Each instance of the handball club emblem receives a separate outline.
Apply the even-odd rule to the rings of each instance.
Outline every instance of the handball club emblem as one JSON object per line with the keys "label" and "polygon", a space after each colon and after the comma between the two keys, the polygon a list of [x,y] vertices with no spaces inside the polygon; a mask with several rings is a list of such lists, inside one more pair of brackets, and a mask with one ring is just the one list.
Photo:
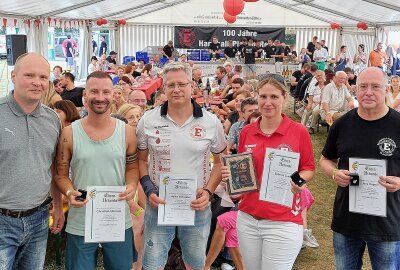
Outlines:
{"label": "handball club emblem", "polygon": [[180,44],[185,47],[189,47],[193,45],[196,39],[196,35],[193,29],[188,28],[190,29],[184,29],[180,30],[178,35]]}

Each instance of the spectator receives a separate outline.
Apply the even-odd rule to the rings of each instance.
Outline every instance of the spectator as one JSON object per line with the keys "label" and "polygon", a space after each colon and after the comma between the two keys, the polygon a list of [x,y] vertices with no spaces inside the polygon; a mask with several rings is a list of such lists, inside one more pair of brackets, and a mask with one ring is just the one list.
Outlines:
{"label": "spectator", "polygon": [[89,76],[92,72],[99,71],[99,67],[97,63],[98,61],[97,57],[96,56],[92,56],[91,58],[91,62],[88,67],[88,74]]}
{"label": "spectator", "polygon": [[103,54],[106,55],[107,53],[107,48],[106,37],[104,36],[100,36],[100,43],[99,52],[99,56],[100,58]]}
{"label": "spectator", "polygon": [[311,62],[311,58],[307,53],[307,52],[306,48],[302,48],[299,55],[298,60],[302,65],[302,67],[307,63]]}
{"label": "spectator", "polygon": [[233,45],[233,40],[228,40],[228,45],[224,50],[224,54],[225,58],[229,60],[231,57],[231,59],[235,58],[238,52],[238,51],[237,47]]}
{"label": "spectator", "polygon": [[113,85],[117,85],[121,78],[124,76],[125,70],[123,66],[118,66],[116,72],[117,72],[116,76],[113,77],[112,82],[113,80]]}
{"label": "spectator", "polygon": [[240,42],[240,43],[238,47],[238,52],[241,58],[243,59],[244,57],[243,48],[247,46],[248,43],[247,38],[243,38]]}
{"label": "spectator", "polygon": [[132,82],[130,81],[129,77],[125,76],[123,76],[119,79],[118,84],[121,87],[122,95],[124,99],[124,100],[128,101],[129,94],[131,91]]}
{"label": "spectator", "polygon": [[231,88],[229,89],[231,90],[228,94],[228,89],[226,89],[221,93],[220,97],[227,100],[226,101],[225,103],[229,103],[230,102],[234,99],[233,97],[236,92],[240,91],[242,87],[244,84],[244,80],[241,78],[236,78],[232,80]]}
{"label": "spectator", "polygon": [[131,65],[133,69],[132,74],[133,78],[135,78],[135,81],[137,77],[141,76],[141,72],[138,71],[138,67],[139,63],[137,61],[133,61],[133,62],[128,63],[128,65]]}
{"label": "spectator", "polygon": [[354,106],[353,100],[350,94],[345,85],[347,79],[347,75],[344,71],[340,71],[335,74],[333,81],[324,88],[324,93],[322,97],[321,104],[320,114],[322,119],[331,125],[335,121],[346,113],[345,101],[347,100],[348,104],[348,108],[352,109]]}
{"label": "spectator", "polygon": [[227,79],[228,79],[226,70],[225,69],[223,66],[218,66],[215,72],[215,74],[219,87],[219,91],[223,91],[227,85]]}
{"label": "spectator", "polygon": [[96,41],[95,41],[93,37],[92,38],[92,54],[95,55],[96,55],[97,50],[98,46]]}
{"label": "spectator", "polygon": [[367,56],[365,52],[365,48],[364,44],[359,44],[361,45],[358,45],[356,54],[354,56],[353,60],[353,64],[355,64],[354,69],[357,75],[358,74],[367,66],[367,60],[368,62]]}
{"label": "spectator", "polygon": [[229,61],[225,61],[223,65],[224,69],[225,67],[226,74],[231,74],[233,70],[234,66],[234,64],[233,63]]}
{"label": "spectator", "polygon": [[239,112],[241,108],[241,103],[244,99],[249,98],[251,97],[251,93],[248,91],[242,90],[238,90],[240,91],[235,92],[233,96],[234,100],[233,100],[227,104],[228,108],[232,110],[228,116],[227,120],[224,123],[224,128],[225,134],[228,134],[232,124],[236,123],[238,121],[239,117]]}
{"label": "spectator", "polygon": [[395,76],[391,76],[390,81],[389,89],[386,100],[388,106],[396,110],[396,111],[400,111],[400,94],[399,96],[400,88],[400,84],[399,86],[400,77],[397,75],[393,75]]}
{"label": "spectator", "polygon": [[273,58],[271,57],[275,54],[276,48],[277,47],[273,44],[273,40],[272,39],[268,39],[267,44],[264,49],[265,53],[265,58]]}
{"label": "spectator", "polygon": [[67,100],[60,100],[54,103],[54,109],[60,119],[62,128],[66,127],[70,125],[75,121],[80,119],[80,117],[78,111],[77,111],[75,106],[71,101]]}
{"label": "spectator", "polygon": [[221,45],[218,41],[218,40],[217,36],[213,36],[212,39],[212,40],[208,48],[212,60],[219,59],[220,59]]}
{"label": "spectator", "polygon": [[320,45],[321,43],[322,48],[326,49],[327,52],[329,52],[328,47],[326,45],[326,41],[324,40],[320,40]]}
{"label": "spectator", "polygon": [[346,86],[350,93],[355,93],[355,92],[357,77],[354,73],[354,70],[349,67],[346,67],[343,71],[346,73],[347,77]]}
{"label": "spectator", "polygon": [[142,112],[143,114],[146,110],[147,101],[145,93],[141,90],[134,90],[130,92],[128,98],[128,103],[131,104],[137,105],[142,108]]}
{"label": "spectator", "polygon": [[56,79],[61,79],[62,74],[63,70],[61,66],[57,65],[53,67],[53,71],[50,75],[50,80],[53,81]]}
{"label": "spectator", "polygon": [[377,45],[376,49],[375,49],[370,53],[368,61],[368,66],[371,67],[377,67],[383,69],[383,67],[387,60],[387,56],[385,52],[383,50],[383,43],[379,42]]}
{"label": "spectator", "polygon": [[173,41],[171,40],[170,40],[167,45],[164,46],[163,49],[162,53],[164,57],[164,58],[168,58],[168,59],[172,57],[174,53],[175,49],[173,45]]}
{"label": "spectator", "polygon": [[283,62],[283,58],[285,57],[284,53],[284,49],[281,45],[281,42],[279,40],[275,40],[274,43],[275,48],[276,48],[274,53],[275,54],[271,55],[275,60],[275,62]]}
{"label": "spectator", "polygon": [[133,75],[132,75],[134,71],[135,67],[134,65],[129,63],[129,64],[125,66],[124,71],[124,75],[122,76],[125,76],[129,78],[132,84],[136,83],[136,81]]}
{"label": "spectator", "polygon": [[339,71],[343,71],[345,68],[349,60],[346,53],[347,53],[347,46],[343,45],[340,48],[339,52],[336,56],[336,63],[334,71],[336,72]]}
{"label": "spectator", "polygon": [[325,70],[325,66],[329,56],[328,57],[328,52],[321,46],[320,42],[316,42],[315,45],[315,49],[313,55],[313,59],[318,67],[318,70],[324,71]]}
{"label": "spectator", "polygon": [[153,57],[153,67],[162,68],[164,64],[160,61],[160,56],[157,54],[156,53]]}
{"label": "spectator", "polygon": [[236,64],[234,68],[234,75],[236,75],[240,77],[242,77],[242,65],[238,64]]}
{"label": "spectator", "polygon": [[310,72],[311,65],[308,63],[304,65],[303,65],[301,69],[299,70],[294,71],[291,77],[290,82],[291,86],[290,87],[290,93],[293,97],[294,96],[296,88],[300,80],[303,75]]}
{"label": "spectator", "polygon": [[120,86],[112,86],[114,87],[113,96],[113,100],[111,109],[111,113],[117,113],[118,110],[125,104],[127,104],[127,102],[123,95],[123,94],[122,90]]}
{"label": "spectator", "polygon": [[65,42],[65,47],[63,41],[63,50],[67,65],[67,69],[71,70],[74,65],[75,50],[73,44],[73,40],[71,39],[71,35],[67,35],[67,38]]}
{"label": "spectator", "polygon": [[250,70],[250,74],[248,74],[245,76],[249,79],[250,78],[255,79],[256,77],[255,59],[257,56],[257,51],[253,44],[253,39],[251,38],[248,39],[248,44],[247,46],[243,48],[244,62],[244,63]]}
{"label": "spectator", "polygon": [[61,94],[64,90],[60,79],[57,79],[53,80],[53,82],[54,88],[57,93],[61,95]]}
{"label": "spectator", "polygon": [[245,98],[241,103],[238,121],[232,125],[229,131],[227,138],[227,152],[228,154],[237,153],[236,151],[238,147],[239,138],[241,130],[245,126],[245,122],[247,121],[249,116],[254,112],[258,111],[258,107],[257,100],[253,98]]}
{"label": "spectator", "polygon": [[56,102],[62,99],[60,95],[56,92],[54,85],[50,80],[49,83],[49,89],[45,92],[43,96],[42,95],[41,103],[51,108],[53,108],[55,102]]}
{"label": "spectator", "polygon": [[112,64],[111,67],[114,67],[112,66],[117,64],[116,62],[117,52],[113,51],[111,51],[109,56],[108,56],[106,60],[111,64]]}
{"label": "spectator", "polygon": [[84,88],[80,87],[75,87],[74,83],[75,79],[75,77],[72,73],[66,72],[62,75],[61,81],[62,87],[63,85],[64,90],[61,94],[62,99],[65,100],[69,100],[73,102],[77,108],[79,108],[83,107],[83,100],[82,102]]}
{"label": "spectator", "polygon": [[185,63],[189,62],[187,60],[187,55],[185,54],[181,54],[180,58],[180,62]]}
{"label": "spectator", "polygon": [[314,61],[313,56],[316,46],[317,40],[318,42],[318,37],[316,36],[314,36],[312,40],[312,41],[309,42],[307,46],[307,52],[306,52],[309,57],[310,57],[311,61]]}

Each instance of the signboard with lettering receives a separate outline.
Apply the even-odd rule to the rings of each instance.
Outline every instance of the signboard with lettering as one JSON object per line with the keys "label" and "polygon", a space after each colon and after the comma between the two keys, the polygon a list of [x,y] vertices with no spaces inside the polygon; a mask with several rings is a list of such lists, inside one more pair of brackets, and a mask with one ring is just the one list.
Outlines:
{"label": "signboard with lettering", "polygon": [[207,49],[209,46],[213,36],[217,36],[222,48],[226,48],[228,40],[233,40],[233,45],[239,45],[239,42],[244,38],[251,38],[255,41],[261,41],[261,46],[265,46],[268,39],[277,39],[281,41],[285,41],[285,28],[269,28],[247,27],[197,27],[175,26],[174,45],[177,48],[202,49]]}

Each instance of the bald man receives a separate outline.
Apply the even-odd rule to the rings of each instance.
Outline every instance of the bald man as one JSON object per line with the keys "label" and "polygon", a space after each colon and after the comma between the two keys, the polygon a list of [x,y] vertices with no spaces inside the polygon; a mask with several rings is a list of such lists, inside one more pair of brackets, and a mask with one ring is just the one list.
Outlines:
{"label": "bald man", "polygon": [[9,95],[0,99],[0,175],[0,251],[0,269],[36,270],[43,269],[47,244],[50,197],[48,195],[51,188],[53,199],[53,225],[52,232],[57,233],[62,229],[64,222],[62,210],[61,195],[52,185],[53,160],[55,156],[61,125],[57,115],[54,111],[40,103],[42,96],[49,90],[49,63],[39,54],[29,53],[20,56],[16,62],[15,68],[11,75],[14,89]]}
{"label": "bald man", "polygon": [[[358,108],[350,111],[335,122],[331,127],[320,161],[320,165],[324,173],[337,185],[336,196],[334,203],[331,227],[333,231],[333,243],[336,260],[336,269],[362,269],[363,257],[367,246],[372,269],[399,269],[400,263],[400,227],[398,222],[400,218],[400,155],[399,146],[400,114],[387,106],[385,100],[388,82],[386,74],[380,69],[376,67],[365,68],[359,75],[356,84],[356,96],[359,103]],[[359,181],[354,184],[355,179],[350,175],[350,171],[359,173]],[[384,166],[378,164],[384,160]]]}
{"label": "bald man", "polygon": [[140,90],[134,90],[130,92],[128,96],[128,103],[131,104],[137,105],[141,107],[143,113],[145,112],[146,108],[147,101],[146,96],[144,92]]}

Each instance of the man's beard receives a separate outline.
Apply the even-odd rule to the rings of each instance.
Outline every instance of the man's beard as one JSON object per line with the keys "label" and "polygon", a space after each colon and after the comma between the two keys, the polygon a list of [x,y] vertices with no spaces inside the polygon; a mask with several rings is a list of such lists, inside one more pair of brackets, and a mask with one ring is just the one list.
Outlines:
{"label": "man's beard", "polygon": [[[88,105],[91,110],[92,111],[97,114],[103,114],[107,112],[111,106],[111,103],[107,101],[105,102],[98,102],[94,101],[89,103],[88,104]],[[106,108],[105,106],[104,109],[99,109],[94,106],[94,104],[106,104]]]}

